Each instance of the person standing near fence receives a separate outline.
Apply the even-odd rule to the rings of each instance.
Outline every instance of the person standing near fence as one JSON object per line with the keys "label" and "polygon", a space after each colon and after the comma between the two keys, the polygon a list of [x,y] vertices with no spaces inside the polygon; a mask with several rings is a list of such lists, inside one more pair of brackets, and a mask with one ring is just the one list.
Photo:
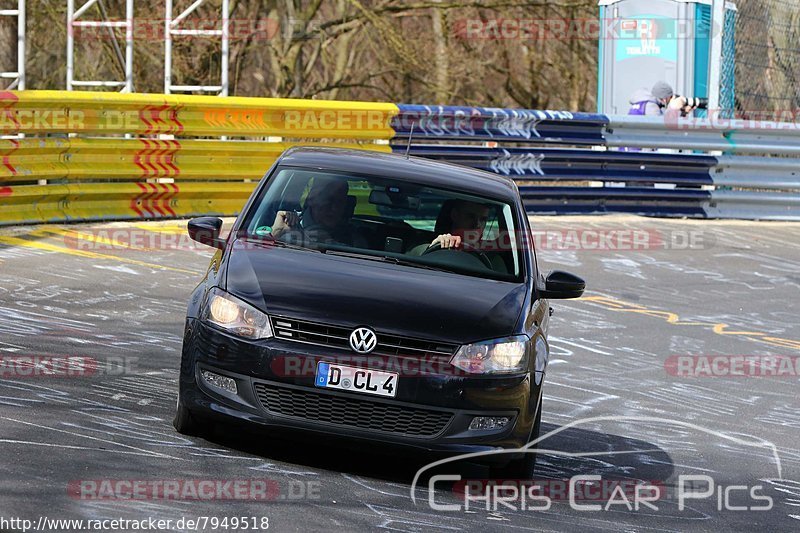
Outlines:
{"label": "person standing near fence", "polygon": [[695,109],[687,105],[687,101],[685,97],[675,95],[671,86],[667,83],[663,81],[658,81],[650,90],[643,88],[636,91],[632,96],[630,100],[631,106],[627,115],[642,116],[663,116],[667,110],[675,110],[680,112],[682,116],[686,116]]}
{"label": "person standing near fence", "polygon": [[[643,88],[638,90],[631,96],[630,101],[631,106],[628,112],[628,116],[646,116],[661,117],[668,113],[674,113],[674,118],[679,114],[685,117],[695,109],[688,106],[685,97],[676,96],[671,86],[663,81],[657,81],[651,89]],[[619,151],[634,152],[646,151],[640,148],[622,147]],[[655,187],[654,182],[640,182],[638,187]],[[627,186],[622,182],[609,182],[606,186],[613,184],[612,186]],[[654,150],[662,152],[672,153],[674,150]]]}
{"label": "person standing near fence", "polygon": [[651,90],[644,88],[638,90],[631,96],[630,101],[631,106],[627,115],[644,116],[662,116],[664,113],[664,109],[674,95],[672,88],[666,82],[660,81],[655,84]]}

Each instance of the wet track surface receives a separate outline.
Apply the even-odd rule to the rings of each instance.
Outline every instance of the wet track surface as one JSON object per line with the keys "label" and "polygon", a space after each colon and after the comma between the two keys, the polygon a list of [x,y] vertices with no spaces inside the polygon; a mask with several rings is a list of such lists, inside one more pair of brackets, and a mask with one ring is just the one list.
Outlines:
{"label": "wet track surface", "polygon": [[[636,228],[658,237],[643,249],[602,250],[548,247],[538,253],[543,270],[562,268],[585,277],[589,289],[582,300],[556,302],[550,331],[551,359],[546,380],[542,434],[554,433],[543,442],[536,479],[551,480],[551,489],[575,475],[600,475],[605,480],[639,480],[665,489],[656,509],[618,504],[599,510],[577,510],[556,493],[548,510],[485,509],[485,502],[474,501],[466,511],[432,510],[425,477],[411,500],[412,479],[425,457],[400,457],[363,444],[298,438],[226,428],[208,439],[181,437],[172,426],[184,315],[188,296],[213,254],[182,237],[185,222],[31,227],[0,230],[0,358],[82,356],[99,360],[101,369],[89,376],[27,376],[5,370],[0,381],[0,516],[30,518],[124,518],[269,517],[270,529],[280,531],[391,529],[400,531],[545,530],[787,530],[800,528],[800,379],[795,375],[756,377],[684,377],[668,364],[678,356],[800,356],[800,224],[672,221],[617,217],[534,218],[534,227],[579,234]],[[127,501],[83,497],[71,491],[83,480],[267,480],[281,492],[273,501],[192,501],[155,498]],[[681,511],[677,491],[681,475],[710,476],[715,484],[713,496],[688,500]],[[126,231],[147,243],[181,243],[146,250],[114,244]],[[488,474],[479,465],[453,464],[446,473],[481,479]],[[439,505],[465,503],[445,482],[432,496]],[[773,499],[770,511],[731,510],[765,505],[752,494]],[[692,247],[683,246],[686,236],[695,239]]]}

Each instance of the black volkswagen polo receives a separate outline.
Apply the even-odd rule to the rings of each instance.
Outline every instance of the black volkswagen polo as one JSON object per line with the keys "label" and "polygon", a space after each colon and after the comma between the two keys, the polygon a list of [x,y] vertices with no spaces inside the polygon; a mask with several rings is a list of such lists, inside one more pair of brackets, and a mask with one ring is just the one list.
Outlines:
{"label": "black volkswagen polo", "polygon": [[[392,444],[431,452],[460,453],[522,447],[539,434],[542,392],[549,351],[546,335],[551,311],[548,300],[580,297],[585,286],[581,278],[556,270],[545,279],[538,270],[529,224],[517,187],[511,179],[465,167],[396,155],[325,148],[295,148],[283,153],[258,186],[225,239],[220,238],[221,219],[205,217],[189,221],[189,234],[197,241],[218,248],[206,275],[191,296],[186,321],[175,428],[183,434],[201,434],[218,422],[243,422],[277,430],[285,428]],[[502,455],[511,462],[494,467],[518,476],[531,473],[536,454]]]}

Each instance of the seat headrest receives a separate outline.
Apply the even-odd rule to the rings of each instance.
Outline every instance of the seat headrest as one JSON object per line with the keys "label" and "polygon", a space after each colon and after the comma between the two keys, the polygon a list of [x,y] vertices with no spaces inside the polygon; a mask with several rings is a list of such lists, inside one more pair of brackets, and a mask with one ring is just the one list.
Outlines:
{"label": "seat headrest", "polygon": [[433,231],[438,235],[444,234],[452,232],[452,226],[451,213],[453,209],[459,201],[455,199],[444,200]]}
{"label": "seat headrest", "polygon": [[345,210],[345,214],[348,219],[353,216],[357,203],[357,197],[353,195],[347,195],[347,202]]}

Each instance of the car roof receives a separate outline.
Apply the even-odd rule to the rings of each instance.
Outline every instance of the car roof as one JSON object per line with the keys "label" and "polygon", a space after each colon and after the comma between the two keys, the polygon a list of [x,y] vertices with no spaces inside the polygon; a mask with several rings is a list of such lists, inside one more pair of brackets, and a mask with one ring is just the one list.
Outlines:
{"label": "car roof", "polygon": [[365,150],[319,147],[292,147],[279,158],[278,164],[282,165],[304,167],[386,177],[394,179],[469,193],[513,203],[519,202],[519,193],[514,181],[506,177],[468,167],[417,157],[406,157],[401,155]]}

